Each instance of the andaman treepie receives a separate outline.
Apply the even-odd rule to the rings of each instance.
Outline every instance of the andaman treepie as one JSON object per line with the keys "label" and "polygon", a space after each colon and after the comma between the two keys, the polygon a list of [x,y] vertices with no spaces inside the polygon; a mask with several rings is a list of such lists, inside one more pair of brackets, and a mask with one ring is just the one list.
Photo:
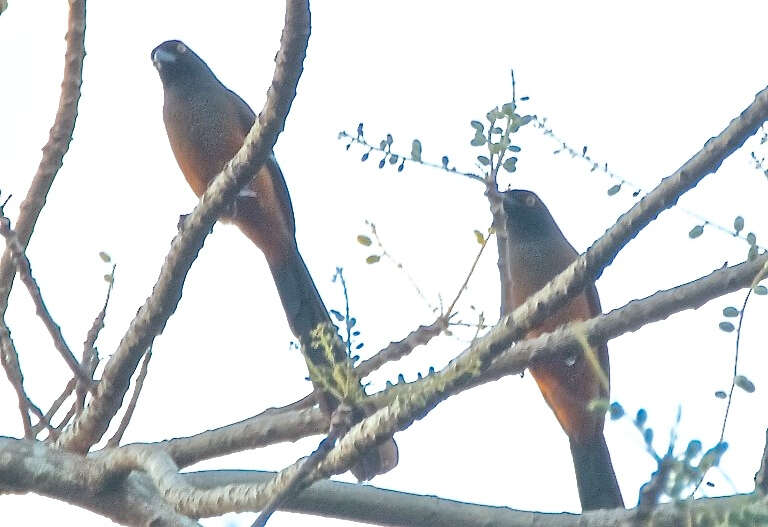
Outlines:
{"label": "andaman treepie", "polygon": [[[255,121],[255,114],[245,101],[222,84],[203,60],[181,41],[171,40],[162,43],[152,51],[151,57],[162,81],[164,92],[163,116],[172,151],[189,185],[198,196],[202,195],[213,178],[237,152]],[[275,158],[272,154],[240,193],[226,220],[231,221],[262,250],[269,266],[291,330],[305,350],[305,358],[319,364],[327,363],[322,351],[313,348],[310,333],[321,324],[333,324],[297,247],[292,205],[285,181]],[[351,471],[361,480],[367,480],[394,467],[397,463],[397,446],[391,440],[363,454]],[[340,403],[331,395],[316,388],[321,408],[330,414]],[[336,361],[348,360],[342,346],[336,346]],[[364,416],[363,410],[355,409],[353,419],[358,420]]]}
{"label": "andaman treepie", "polygon": [[[603,432],[605,413],[589,409],[590,401],[609,398],[609,360],[607,346],[604,344],[593,350],[600,368],[593,366],[581,350],[575,350],[571,356],[540,359],[533,361],[528,368],[569,439],[581,505],[583,510],[623,507],[623,502]],[[508,241],[506,245],[506,257],[512,284],[510,289],[502,292],[502,315],[506,315],[543,287],[577,258],[578,253],[566,239],[545,205],[535,193],[524,190],[510,190],[503,193],[503,208],[505,212]],[[526,337],[531,338],[573,321],[590,319],[602,312],[599,297],[593,281],[577,296],[530,331]]]}

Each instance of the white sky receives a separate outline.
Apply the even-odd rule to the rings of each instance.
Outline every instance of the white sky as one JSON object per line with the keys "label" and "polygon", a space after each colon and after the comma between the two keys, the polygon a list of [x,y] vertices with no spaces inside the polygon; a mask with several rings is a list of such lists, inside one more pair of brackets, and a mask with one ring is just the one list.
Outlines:
{"label": "white sky", "polygon": [[[408,154],[413,137],[422,140],[425,158],[438,162],[445,153],[457,167],[471,171],[480,150],[470,147],[470,122],[510,98],[509,68],[515,68],[519,94],[532,97],[520,110],[548,117],[557,134],[647,190],[678,167],[737,115],[766,83],[764,24],[768,11],[766,2],[642,2],[354,2],[314,2],[312,36],[298,95],[276,151],[292,194],[300,248],[329,308],[344,308],[340,287],[330,281],[336,266],[344,266],[353,310],[369,354],[433,318],[404,275],[389,264],[365,265],[368,252],[354,241],[367,219],[374,221],[389,250],[400,259],[431,301],[452,299],[478,249],[471,230],[487,228],[490,217],[480,184],[412,164],[403,173],[377,168],[378,156],[361,165],[358,147],[346,152],[336,133],[364,121],[369,140],[393,133],[395,150]],[[153,285],[180,215],[196,204],[170,153],[161,117],[162,89],[148,54],[160,41],[179,37],[205,59],[220,79],[259,111],[271,76],[283,18],[283,2],[202,2],[184,1],[89,4],[84,86],[75,136],[28,251],[49,308],[77,353],[105,294],[103,249],[117,262],[117,282],[98,350],[107,358]],[[180,307],[155,345],[149,377],[125,441],[155,441],[217,427],[292,401],[308,392],[302,357],[287,348],[291,337],[263,257],[233,226],[217,226],[189,275]],[[528,376],[508,378],[451,399],[397,437],[402,457],[398,469],[374,481],[379,486],[482,503],[548,511],[579,510],[567,441]],[[646,407],[661,452],[680,406],[679,449],[696,437],[708,448],[718,440],[725,403],[712,395],[730,384],[735,336],[717,330],[723,306],[742,304],[742,292],[611,342],[612,396],[631,413]],[[7,210],[13,219],[36,167],[56,109],[63,59],[66,11],[62,1],[15,0],[0,18],[0,190],[16,195]],[[697,221],[674,210],[665,214],[622,252],[598,283],[605,310],[744,259],[747,245],[709,228],[697,241],[686,236]],[[582,251],[634,202],[627,190],[609,199],[604,191],[615,183],[577,159],[552,155],[556,143],[531,128],[521,133],[518,172],[505,183],[538,191],[573,244]],[[750,492],[767,425],[763,328],[767,300],[757,297],[745,317],[740,370],[758,385],[753,396],[737,390],[726,437],[731,446],[706,493]],[[754,139],[680,203],[726,226],[740,213],[760,243],[768,228],[764,211],[765,177],[751,166],[749,152],[761,148]],[[47,408],[69,376],[20,287],[15,288],[8,317],[32,399]],[[628,507],[654,467],[629,420],[606,424],[606,434]],[[56,518],[61,524],[108,525],[102,517],[35,496],[1,496],[2,516],[39,525]],[[431,365],[439,368],[462,349],[470,335],[459,332],[374,375],[374,389],[401,372],[410,380]],[[318,438],[232,456],[193,467],[279,469],[310,450]],[[498,313],[496,254],[491,243],[459,309],[469,319],[471,303],[495,321]],[[0,435],[22,435],[13,389],[3,379],[0,383]],[[334,525],[340,522],[277,513],[269,525]],[[247,525],[252,515],[203,520],[204,525]]]}

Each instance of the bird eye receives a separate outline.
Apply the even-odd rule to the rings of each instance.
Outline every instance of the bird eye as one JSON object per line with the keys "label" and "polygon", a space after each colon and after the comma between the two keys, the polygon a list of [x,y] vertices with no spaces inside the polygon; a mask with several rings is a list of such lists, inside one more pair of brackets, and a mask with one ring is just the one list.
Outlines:
{"label": "bird eye", "polygon": [[524,202],[527,207],[533,207],[536,203],[536,198],[531,195],[526,196],[526,197]]}
{"label": "bird eye", "polygon": [[184,43],[179,42],[176,46],[176,49],[178,53],[182,54],[186,53],[187,49],[187,48]]}

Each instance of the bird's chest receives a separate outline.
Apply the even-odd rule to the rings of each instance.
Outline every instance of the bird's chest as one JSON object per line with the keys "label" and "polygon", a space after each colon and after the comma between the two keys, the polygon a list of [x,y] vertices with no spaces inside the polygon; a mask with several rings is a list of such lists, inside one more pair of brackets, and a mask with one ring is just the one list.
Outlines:
{"label": "bird's chest", "polygon": [[229,113],[225,107],[220,107],[207,99],[194,99],[166,101],[164,108],[164,119],[172,151],[185,177],[195,193],[199,196],[205,191],[213,176],[219,173],[240,148],[244,139],[237,123]]}

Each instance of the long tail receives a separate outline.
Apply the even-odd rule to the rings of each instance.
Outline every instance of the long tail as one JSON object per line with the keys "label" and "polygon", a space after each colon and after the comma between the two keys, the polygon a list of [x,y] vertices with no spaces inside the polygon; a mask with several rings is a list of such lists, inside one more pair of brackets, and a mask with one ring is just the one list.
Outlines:
{"label": "long tail", "polygon": [[570,445],[582,510],[609,509],[623,507],[624,505],[604,435],[600,433],[594,440],[579,444],[571,439]]}
{"label": "long tail", "polygon": [[[326,362],[323,353],[309,346],[311,332],[320,324],[331,323],[331,319],[319,293],[297,248],[290,251],[285,251],[280,259],[268,262],[292,332],[306,348],[311,361],[322,364]],[[357,464],[350,469],[360,481],[372,479],[375,475],[389,471],[398,464],[398,451],[396,443],[392,439],[361,455]],[[331,413],[339,403],[328,394],[322,394],[319,402],[324,411]],[[346,360],[346,352],[339,347],[335,351],[337,356],[336,360]],[[361,411],[356,420],[361,419],[366,415]]]}

